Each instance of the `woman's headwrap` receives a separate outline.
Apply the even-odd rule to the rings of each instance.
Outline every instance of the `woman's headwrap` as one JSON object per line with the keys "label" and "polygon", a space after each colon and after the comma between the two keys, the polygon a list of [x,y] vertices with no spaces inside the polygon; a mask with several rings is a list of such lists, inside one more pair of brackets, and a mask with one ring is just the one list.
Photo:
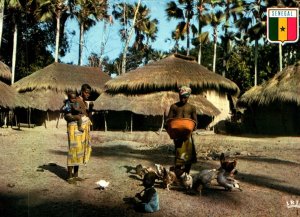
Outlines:
{"label": "woman's headwrap", "polygon": [[181,86],[179,89],[179,95],[183,97],[189,97],[191,94],[191,88],[186,86]]}

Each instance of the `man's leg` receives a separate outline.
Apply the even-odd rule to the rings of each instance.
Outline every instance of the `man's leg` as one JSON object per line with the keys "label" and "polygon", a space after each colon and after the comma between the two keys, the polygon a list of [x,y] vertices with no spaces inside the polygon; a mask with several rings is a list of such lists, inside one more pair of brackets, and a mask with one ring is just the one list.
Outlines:
{"label": "man's leg", "polygon": [[197,156],[194,140],[192,136],[191,135],[192,149],[192,157],[191,161],[192,163],[196,163],[197,161]]}
{"label": "man's leg", "polygon": [[188,175],[190,172],[192,164],[190,163],[186,163],[184,169],[184,173],[185,171]]}
{"label": "man's leg", "polygon": [[69,166],[67,167],[68,169],[68,175],[67,182],[70,184],[76,184],[76,180],[74,180],[72,172],[73,172],[73,166]]}
{"label": "man's leg", "polygon": [[74,166],[74,179],[77,181],[83,181],[83,179],[78,176],[79,170],[79,166]]}

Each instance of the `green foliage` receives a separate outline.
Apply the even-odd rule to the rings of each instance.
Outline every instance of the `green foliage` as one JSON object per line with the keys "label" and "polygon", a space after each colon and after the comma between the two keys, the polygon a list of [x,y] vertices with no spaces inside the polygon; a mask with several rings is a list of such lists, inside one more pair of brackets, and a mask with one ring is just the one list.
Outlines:
{"label": "green foliage", "polygon": [[[55,44],[55,23],[50,23],[38,24],[36,20],[32,14],[27,14],[21,13],[19,18],[18,29],[18,40],[16,70],[16,81],[30,74],[35,71],[44,67],[54,62],[51,52],[54,48]],[[1,49],[1,60],[11,67],[12,61],[13,33],[13,26],[12,14],[6,12],[6,16],[4,21],[3,34],[3,39]],[[68,48],[68,44],[65,37],[61,46],[62,55],[66,52]]]}
{"label": "green foliage", "polygon": [[227,73],[226,77],[231,80],[235,82],[239,87],[242,93],[249,89],[252,86],[253,82],[252,80],[253,76],[251,73],[251,69],[254,68],[248,65],[248,64],[252,62],[251,54],[251,50],[249,47],[245,46],[239,46],[241,47],[236,47],[231,54],[227,62]]}

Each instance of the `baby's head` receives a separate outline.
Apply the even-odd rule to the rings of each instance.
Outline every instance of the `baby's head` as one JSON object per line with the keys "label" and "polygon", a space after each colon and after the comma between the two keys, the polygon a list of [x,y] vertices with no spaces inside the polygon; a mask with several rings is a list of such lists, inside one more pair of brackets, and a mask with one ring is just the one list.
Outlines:
{"label": "baby's head", "polygon": [[155,172],[150,172],[146,173],[143,179],[143,186],[147,188],[154,186],[155,180],[157,177],[157,176]]}
{"label": "baby's head", "polygon": [[77,95],[75,91],[69,91],[68,94],[68,98],[71,102],[75,102]]}

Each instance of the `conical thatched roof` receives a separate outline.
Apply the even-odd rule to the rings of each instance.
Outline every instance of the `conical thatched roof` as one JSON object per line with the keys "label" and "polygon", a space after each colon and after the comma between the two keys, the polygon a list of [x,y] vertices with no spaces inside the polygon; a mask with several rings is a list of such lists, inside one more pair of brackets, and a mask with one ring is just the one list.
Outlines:
{"label": "conical thatched roof", "polygon": [[156,62],[151,63],[108,81],[105,86],[108,92],[113,93],[131,93],[129,94],[147,93],[159,91],[172,91],[177,90],[178,87],[184,85],[189,85],[192,89],[194,93],[200,93],[204,90],[210,89],[214,89],[218,91],[226,92],[232,95],[236,95],[240,92],[238,86],[233,82],[216,73],[213,73],[203,66],[198,64],[196,60],[175,54]]}
{"label": "conical thatched roof", "polygon": [[40,89],[50,89],[54,90],[63,91],[70,89],[79,91],[82,84],[87,83],[92,87],[93,91],[100,93],[103,89],[104,85],[110,78],[110,76],[102,72],[99,68],[91,67],[78,66],[66,64],[58,63],[54,63],[42,69],[37,71],[15,83],[14,86],[19,92],[24,92],[29,90]]}
{"label": "conical thatched roof", "polygon": [[[105,93],[101,94],[99,98],[94,102],[94,110],[103,110],[126,111],[130,111],[137,114],[148,115],[163,115],[165,112],[167,115],[170,105],[178,101],[178,94],[174,92],[168,91],[164,91],[160,92],[147,94],[132,95],[118,94],[112,95]],[[192,95],[189,100],[190,103],[195,105],[197,109],[197,114],[205,114],[211,116],[216,116],[221,112],[207,100],[203,97],[199,95]]]}
{"label": "conical thatched roof", "polygon": [[300,105],[300,61],[292,66],[287,67],[282,71],[276,74],[274,77],[263,84],[252,88],[242,95],[238,102],[239,106],[255,104],[264,105],[271,103],[275,101],[290,102],[294,102]]}
{"label": "conical thatched roof", "polygon": [[19,96],[19,95],[15,89],[8,85],[0,81],[0,107],[5,108],[24,107],[26,107],[25,102]]}
{"label": "conical thatched roof", "polygon": [[60,110],[63,105],[63,102],[66,97],[66,95],[62,92],[50,89],[41,89],[39,90],[35,90],[22,93],[18,94],[23,98],[26,99],[28,102],[27,106],[33,108],[43,111],[47,111],[48,110],[52,111],[56,111]]}
{"label": "conical thatched roof", "polygon": [[6,80],[10,80],[11,78],[11,72],[9,67],[1,61],[0,62],[0,79],[2,78]]}

